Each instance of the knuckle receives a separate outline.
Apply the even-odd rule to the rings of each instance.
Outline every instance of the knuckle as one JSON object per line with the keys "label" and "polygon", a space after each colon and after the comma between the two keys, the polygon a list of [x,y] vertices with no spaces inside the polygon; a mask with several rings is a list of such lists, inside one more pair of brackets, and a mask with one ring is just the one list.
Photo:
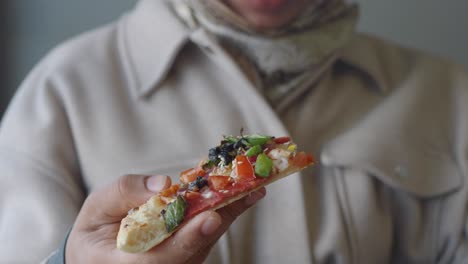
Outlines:
{"label": "knuckle", "polygon": [[225,215],[224,215],[226,219],[230,222],[234,221],[240,214],[239,210],[232,208],[227,208],[225,211]]}
{"label": "knuckle", "polygon": [[244,202],[241,200],[222,209],[222,212],[220,212],[224,219],[230,222],[234,221],[234,220],[242,214],[246,209],[241,203]]}
{"label": "knuckle", "polygon": [[115,191],[118,198],[119,196],[122,201],[124,201],[124,206],[127,208],[133,208],[139,206],[139,204],[135,204],[134,200],[136,193],[135,195],[135,190],[134,186],[136,181],[135,176],[136,175],[124,175],[119,178],[116,185],[115,186]]}
{"label": "knuckle", "polygon": [[183,254],[187,256],[191,256],[196,255],[201,253],[201,248],[202,248],[201,244],[204,242],[193,239],[194,240],[188,239],[190,240],[187,240],[179,242],[179,248],[183,253]]}
{"label": "knuckle", "polygon": [[121,197],[126,197],[130,195],[131,193],[132,177],[132,175],[124,175],[119,178],[116,186],[117,190],[117,191]]}

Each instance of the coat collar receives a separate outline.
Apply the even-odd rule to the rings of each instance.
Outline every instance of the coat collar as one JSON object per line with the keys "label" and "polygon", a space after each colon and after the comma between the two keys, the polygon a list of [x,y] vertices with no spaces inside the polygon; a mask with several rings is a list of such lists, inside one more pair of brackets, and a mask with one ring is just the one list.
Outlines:
{"label": "coat collar", "polygon": [[386,76],[384,71],[385,65],[382,65],[380,59],[374,54],[377,54],[377,48],[374,44],[375,40],[368,36],[357,33],[351,41],[342,51],[340,60],[357,70],[367,78],[373,82],[373,86],[379,91],[384,93],[389,91],[389,84],[390,79]]}
{"label": "coat collar", "polygon": [[140,0],[133,11],[121,21],[120,28],[122,34],[120,41],[122,54],[124,65],[128,66],[127,70],[129,83],[134,92],[136,97],[143,97],[148,95],[157,87],[162,83],[173,65],[179,53],[188,41],[189,32],[173,13],[166,0]]}
{"label": "coat collar", "polygon": [[[177,18],[166,0],[140,0],[135,9],[121,21],[120,28],[122,34],[120,41],[123,61],[127,68],[129,84],[137,98],[147,96],[160,86],[174,64],[178,55],[189,42],[192,31]],[[378,90],[387,91],[386,79],[378,60],[369,50],[372,46],[362,39],[361,35],[356,35],[352,42],[344,49],[339,60],[352,67],[369,79],[373,81]]]}

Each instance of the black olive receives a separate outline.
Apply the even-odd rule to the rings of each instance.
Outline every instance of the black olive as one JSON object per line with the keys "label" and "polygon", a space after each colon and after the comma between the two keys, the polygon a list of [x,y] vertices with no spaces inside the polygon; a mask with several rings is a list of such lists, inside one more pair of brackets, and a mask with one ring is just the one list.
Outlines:
{"label": "black olive", "polygon": [[226,143],[222,145],[221,144],[219,156],[223,159],[225,164],[230,164],[237,154],[237,152],[235,149],[235,143]]}
{"label": "black olive", "polygon": [[200,176],[199,175],[196,179],[189,184],[188,189],[190,191],[197,191],[208,185],[208,181],[204,178]]}
{"label": "black olive", "polygon": [[227,156],[225,159],[225,164],[229,164],[233,162],[232,161],[234,160],[234,157],[232,156]]}
{"label": "black olive", "polygon": [[208,185],[208,183],[207,179],[204,178],[199,176],[196,181],[197,181],[197,186],[200,190],[201,189],[206,186]]}
{"label": "black olive", "polygon": [[224,164],[226,164],[226,165],[231,163],[235,156],[236,155],[232,155],[229,153],[222,153],[220,154],[221,156],[224,160]]}
{"label": "black olive", "polygon": [[218,156],[220,153],[220,148],[218,147],[214,147],[216,148],[211,148],[209,151],[209,160],[215,162],[217,161],[218,157]]}
{"label": "black olive", "polygon": [[234,151],[235,147],[234,149],[234,143],[229,143],[221,145],[221,153],[228,153]]}

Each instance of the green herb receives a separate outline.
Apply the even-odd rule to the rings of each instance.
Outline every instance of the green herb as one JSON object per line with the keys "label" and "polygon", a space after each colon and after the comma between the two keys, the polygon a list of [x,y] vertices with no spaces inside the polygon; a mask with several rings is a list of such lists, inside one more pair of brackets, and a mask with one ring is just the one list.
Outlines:
{"label": "green herb", "polygon": [[216,164],[216,159],[215,161],[209,160],[204,164],[202,166],[203,170],[208,170],[215,166]]}
{"label": "green herb", "polygon": [[273,138],[271,136],[257,135],[250,135],[245,137],[244,137],[250,145],[254,146],[259,145],[261,146],[262,145],[266,143]]}
{"label": "green herb", "polygon": [[224,139],[222,143],[226,142],[229,143],[235,143],[239,140],[238,139],[237,137],[229,136],[224,136]]}
{"label": "green herb", "polygon": [[258,155],[255,165],[255,172],[257,176],[264,177],[264,178],[269,177],[273,167],[273,161],[266,155],[262,153]]}
{"label": "green herb", "polygon": [[165,222],[166,228],[168,232],[171,232],[176,229],[178,225],[179,225],[183,222],[187,205],[186,201],[184,199],[181,195],[179,195],[176,200],[169,204],[164,214],[163,215]]}
{"label": "green herb", "polygon": [[260,145],[256,145],[252,147],[244,154],[248,157],[250,157],[260,154],[262,151],[262,149]]}

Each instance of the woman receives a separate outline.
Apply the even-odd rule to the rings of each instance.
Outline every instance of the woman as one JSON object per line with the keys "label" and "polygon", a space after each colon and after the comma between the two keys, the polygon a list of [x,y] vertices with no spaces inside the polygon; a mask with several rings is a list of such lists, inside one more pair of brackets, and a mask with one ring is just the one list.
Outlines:
{"label": "woman", "polygon": [[[62,45],[41,62],[22,85],[3,122],[0,133],[2,180],[2,195],[7,203],[2,209],[2,237],[11,242],[0,251],[6,263],[35,259],[57,245],[78,215],[69,235],[60,248],[49,257],[49,262],[89,263],[330,263],[462,263],[466,254],[467,188],[463,183],[467,173],[468,123],[464,117],[468,112],[468,79],[463,70],[445,61],[353,32],[359,14],[356,6],[341,0],[316,1],[298,0],[155,1],[142,0],[134,11],[115,23]],[[143,175],[162,174],[173,175],[192,164],[223,134],[236,134],[241,126],[252,132],[277,135],[291,135],[297,143],[318,156],[321,164],[301,177],[292,177],[268,188],[269,197],[256,204],[265,194],[265,189],[218,212],[203,213],[183,227],[176,235],[146,254],[130,255],[115,250],[115,238],[119,221],[128,210],[169,185],[168,177]],[[31,252],[32,256],[24,256],[17,252]]]}

